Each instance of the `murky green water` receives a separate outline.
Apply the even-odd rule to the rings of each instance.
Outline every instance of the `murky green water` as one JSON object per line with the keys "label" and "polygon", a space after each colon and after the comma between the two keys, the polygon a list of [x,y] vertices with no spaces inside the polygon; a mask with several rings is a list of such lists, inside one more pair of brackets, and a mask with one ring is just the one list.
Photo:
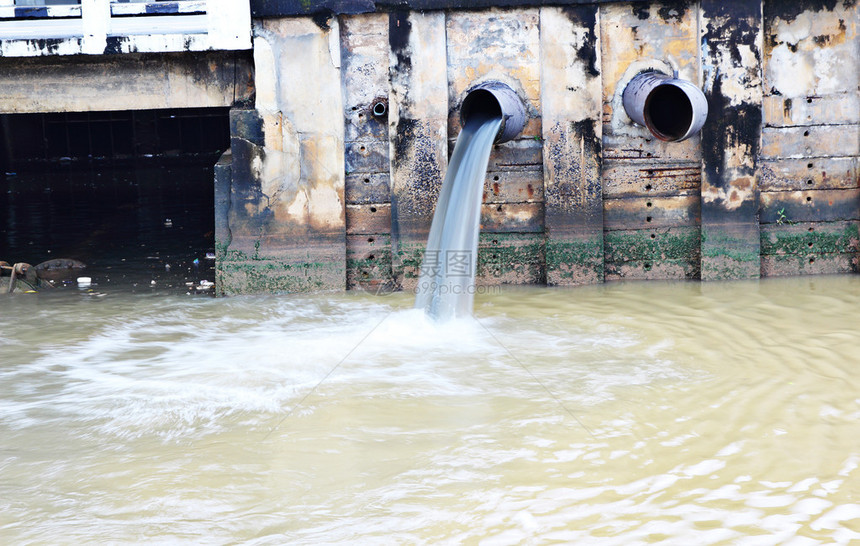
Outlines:
{"label": "murky green water", "polygon": [[847,544],[860,538],[860,275],[727,283],[635,283],[568,289],[512,289],[476,298],[475,319],[435,327],[414,311],[409,293],[378,297],[362,294],[286,297],[192,298],[169,292],[148,294],[103,291],[103,297],[69,289],[35,295],[13,294],[0,300],[0,543],[54,543],[447,544],[642,543],[701,544]]}

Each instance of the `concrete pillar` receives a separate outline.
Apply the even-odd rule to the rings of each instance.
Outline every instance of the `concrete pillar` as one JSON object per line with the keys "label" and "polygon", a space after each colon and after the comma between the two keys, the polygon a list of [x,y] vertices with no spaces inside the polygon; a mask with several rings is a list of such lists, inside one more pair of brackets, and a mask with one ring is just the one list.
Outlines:
{"label": "concrete pillar", "polygon": [[700,267],[700,229],[701,148],[698,135],[680,142],[665,142],[653,136],[647,128],[634,123],[624,109],[622,97],[627,84],[641,71],[656,71],[671,75],[677,69],[679,77],[700,85],[699,64],[698,8],[696,4],[678,2],[665,4],[635,3],[601,4],[600,17],[604,103],[603,170],[605,280],[634,279],[675,279],[698,278]]}
{"label": "concrete pillar", "polygon": [[389,107],[389,128],[390,150],[392,269],[396,282],[406,289],[414,288],[440,188],[447,166],[447,142],[448,100],[444,12],[416,12],[394,11],[389,17],[390,69],[391,93]]}
{"label": "concrete pillar", "polygon": [[564,8],[545,7],[541,9],[541,94],[546,236],[546,282],[552,286],[603,282],[603,207],[600,171],[602,148],[602,127],[600,29],[597,6],[572,6]]}
{"label": "concrete pillar", "polygon": [[514,139],[494,146],[490,156],[484,186],[479,245],[476,282],[484,285],[501,284],[534,284],[543,282],[544,211],[543,206],[543,175],[541,167],[541,99],[540,16],[538,8],[524,8],[515,10],[450,11],[446,20],[448,101],[450,105],[448,119],[448,139],[451,152],[461,129],[460,109],[467,92],[480,82],[499,81],[510,87],[523,103],[527,117],[526,124],[521,133]]}
{"label": "concrete pillar", "polygon": [[761,5],[740,0],[702,0],[700,17],[704,89],[709,105],[709,118],[702,132],[703,175],[701,196],[702,216],[702,280],[756,278],[760,276],[760,237],[758,221],[758,158],[760,151],[762,120],[761,102],[762,98],[761,58],[762,54],[762,24]]}
{"label": "concrete pillar", "polygon": [[258,22],[255,31],[256,104],[254,110],[234,111],[231,121],[233,162],[228,244],[218,246],[219,292],[225,294],[242,293],[307,291],[345,288],[344,130],[340,72],[340,47],[337,20],[329,20],[329,28],[322,28],[309,19],[269,19]]}
{"label": "concrete pillar", "polygon": [[848,2],[814,8],[796,3],[769,1],[764,3],[764,81],[762,145],[760,168],[762,276],[847,273],[859,270],[860,230],[860,90],[857,83],[860,72],[860,52],[857,22],[860,18],[860,4]]}
{"label": "concrete pillar", "polygon": [[349,290],[358,288],[374,292],[394,289],[391,268],[391,202],[388,119],[389,89],[389,16],[383,12],[340,17],[341,38],[343,110],[345,124],[345,168],[347,283]]}

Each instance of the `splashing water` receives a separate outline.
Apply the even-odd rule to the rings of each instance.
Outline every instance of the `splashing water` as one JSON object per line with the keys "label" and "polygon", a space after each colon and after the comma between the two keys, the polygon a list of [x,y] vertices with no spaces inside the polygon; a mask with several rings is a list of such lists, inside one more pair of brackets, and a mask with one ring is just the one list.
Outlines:
{"label": "splashing water", "polygon": [[473,305],[483,183],[493,142],[501,126],[502,116],[473,115],[467,120],[458,138],[436,207],[420,272],[415,307],[424,310],[427,315],[439,321],[471,315]]}

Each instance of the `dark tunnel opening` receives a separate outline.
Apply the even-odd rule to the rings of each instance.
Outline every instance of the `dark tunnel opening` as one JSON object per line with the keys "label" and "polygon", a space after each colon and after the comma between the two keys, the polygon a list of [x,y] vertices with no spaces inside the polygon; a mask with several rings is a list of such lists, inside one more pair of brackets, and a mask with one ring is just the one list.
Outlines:
{"label": "dark tunnel opening", "polygon": [[0,238],[0,261],[35,265],[57,259],[77,260],[88,265],[83,272],[77,270],[53,282],[57,286],[75,286],[78,275],[88,276],[100,287],[139,290],[165,289],[209,293],[214,279],[214,197],[213,168],[220,154],[229,147],[229,108],[186,109],[72,113],[10,114],[0,116],[2,153],[2,181],[0,185],[0,217],[3,223]]}

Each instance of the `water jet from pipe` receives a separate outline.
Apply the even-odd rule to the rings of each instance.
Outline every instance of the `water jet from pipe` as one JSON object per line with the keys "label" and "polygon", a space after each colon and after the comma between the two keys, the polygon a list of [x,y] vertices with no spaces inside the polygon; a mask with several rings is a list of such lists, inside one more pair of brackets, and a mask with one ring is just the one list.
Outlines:
{"label": "water jet from pipe", "polygon": [[525,107],[511,88],[498,82],[486,82],[471,89],[464,100],[461,109],[462,130],[454,148],[436,206],[425,252],[422,261],[416,293],[415,307],[423,309],[428,316],[438,321],[471,315],[475,291],[475,280],[483,187],[490,155],[494,142],[503,142],[517,136],[525,125]]}

